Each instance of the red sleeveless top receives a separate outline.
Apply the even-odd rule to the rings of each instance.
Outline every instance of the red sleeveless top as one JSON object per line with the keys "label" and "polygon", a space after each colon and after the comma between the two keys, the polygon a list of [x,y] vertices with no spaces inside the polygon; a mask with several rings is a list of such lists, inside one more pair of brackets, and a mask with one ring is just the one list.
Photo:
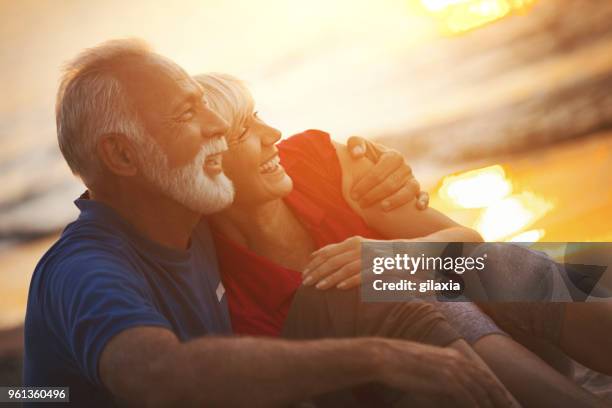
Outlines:
{"label": "red sleeveless top", "polygon": [[[280,142],[278,146],[281,163],[293,181],[293,190],[284,200],[307,229],[317,248],[342,241],[347,238],[356,235],[372,238],[383,239],[380,235],[368,227],[363,220],[345,201],[342,194],[342,177],[340,164],[328,133],[316,130],[308,130]],[[214,231],[215,244],[221,275],[226,292],[233,329],[236,334],[279,336],[288,312],[294,293],[301,284],[301,272],[286,268],[258,255]]]}

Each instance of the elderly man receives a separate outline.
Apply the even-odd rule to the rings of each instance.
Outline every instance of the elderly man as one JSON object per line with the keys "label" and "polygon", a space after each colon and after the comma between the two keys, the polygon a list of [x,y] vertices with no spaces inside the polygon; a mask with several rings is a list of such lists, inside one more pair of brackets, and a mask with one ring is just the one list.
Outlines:
{"label": "elderly man", "polygon": [[[453,401],[459,405],[472,406],[478,401],[505,400],[485,372],[453,351],[404,341],[373,338],[302,341],[231,337],[228,313],[207,224],[200,217],[229,205],[233,197],[232,185],[222,173],[221,160],[227,124],[203,103],[202,90],[179,66],[139,45],[136,41],[111,41],[83,53],[68,66],[59,90],[57,104],[57,128],[60,148],[71,170],[81,178],[89,191],[74,202],[81,211],[79,218],[67,227],[59,240],[42,258],[32,278],[26,320],[25,386],[70,386],[70,400],[82,406],[106,406],[115,404],[224,406],[229,405],[275,405],[303,400],[319,394],[368,383],[382,384],[414,395],[414,401],[428,402]],[[358,187],[367,190],[381,177],[408,174],[405,167],[397,168],[397,156],[383,155],[373,175]],[[399,204],[414,198],[408,179],[406,188],[398,192],[391,182],[383,191]]]}

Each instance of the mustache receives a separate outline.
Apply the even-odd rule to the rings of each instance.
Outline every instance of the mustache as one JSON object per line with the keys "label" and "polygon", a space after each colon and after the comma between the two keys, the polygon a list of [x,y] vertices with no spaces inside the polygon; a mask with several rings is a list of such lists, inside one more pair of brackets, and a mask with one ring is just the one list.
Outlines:
{"label": "mustache", "polygon": [[186,164],[185,167],[189,167],[200,168],[204,165],[208,156],[216,154],[221,153],[228,150],[228,146],[225,137],[222,136],[207,140],[203,145],[198,153],[191,162]]}

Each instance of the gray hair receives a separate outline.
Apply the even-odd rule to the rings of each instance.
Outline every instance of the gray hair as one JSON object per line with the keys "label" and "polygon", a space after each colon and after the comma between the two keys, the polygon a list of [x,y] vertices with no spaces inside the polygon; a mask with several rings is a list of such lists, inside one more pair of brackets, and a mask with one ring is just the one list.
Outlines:
{"label": "gray hair", "polygon": [[117,75],[117,71],[123,59],[129,57],[136,57],[147,59],[154,54],[144,41],[135,39],[121,39],[106,42],[82,52],[65,66],[58,91],[56,103],[56,122],[59,147],[72,172],[79,177],[87,184],[95,180],[102,170],[102,164],[96,152],[96,146],[101,136],[110,133],[121,133],[141,145],[145,141],[146,131],[139,117]]}
{"label": "gray hair", "polygon": [[252,96],[245,83],[241,80],[228,74],[216,73],[194,75],[194,78],[202,87],[204,91],[204,98],[209,104],[211,108],[230,124],[230,128],[228,132],[228,136],[233,134],[241,129],[246,120],[252,116],[255,104]]}

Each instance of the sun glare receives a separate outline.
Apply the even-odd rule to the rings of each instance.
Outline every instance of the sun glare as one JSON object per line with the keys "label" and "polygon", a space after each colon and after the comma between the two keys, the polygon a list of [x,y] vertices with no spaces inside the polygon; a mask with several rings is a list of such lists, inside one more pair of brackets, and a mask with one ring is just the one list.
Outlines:
{"label": "sun glare", "polygon": [[494,21],[498,20],[512,12],[525,12],[534,4],[536,0],[421,0],[422,5],[428,13],[432,14],[441,24],[442,30],[448,34],[454,34],[464,32]]}
{"label": "sun glare", "polygon": [[536,242],[540,240],[544,235],[544,229],[532,229],[534,230],[529,230],[518,234],[506,240],[509,242]]}
{"label": "sun glare", "polygon": [[512,185],[510,181],[506,179],[505,173],[502,167],[498,165],[470,171],[464,173],[456,176],[450,176],[444,179],[442,186],[439,191],[440,196],[446,199],[457,206],[464,208],[483,208],[508,195],[512,190]]}
{"label": "sun glare", "polygon": [[506,174],[503,167],[498,165],[472,170],[456,175],[445,177],[442,182],[437,194],[447,208],[452,212],[476,211],[472,220],[465,223],[474,228],[488,241],[538,242],[544,235],[546,230],[540,229],[526,230],[553,208],[553,204],[547,200],[531,192],[525,191],[513,193],[513,183]]}
{"label": "sun glare", "polygon": [[548,212],[553,207],[550,203],[530,192],[525,192],[520,194],[516,194],[499,201],[486,208],[480,218],[475,225],[477,230],[481,233],[484,239],[488,241],[497,241],[505,239],[519,232],[528,227]]}

